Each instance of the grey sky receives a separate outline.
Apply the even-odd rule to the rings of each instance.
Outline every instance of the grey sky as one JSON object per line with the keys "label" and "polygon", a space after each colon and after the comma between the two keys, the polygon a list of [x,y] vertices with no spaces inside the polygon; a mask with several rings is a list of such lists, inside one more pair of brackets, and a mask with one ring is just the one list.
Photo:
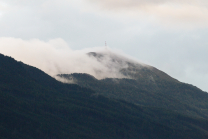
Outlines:
{"label": "grey sky", "polygon": [[[208,38],[208,2],[204,0],[116,0],[29,0],[0,0],[0,50],[8,55],[15,57],[17,52],[13,52],[5,49],[5,40],[10,36],[10,41],[17,42],[18,37],[27,44],[34,47],[36,46],[31,43],[37,44],[43,44],[50,48],[49,41],[51,40],[59,42],[65,46],[70,47],[71,51],[80,50],[93,47],[103,46],[106,40],[110,48],[117,49],[124,52],[138,60],[153,66],[164,71],[173,77],[181,81],[192,84],[204,90],[208,91],[208,87],[206,84],[208,81]],[[35,38],[38,41],[30,41]],[[23,55],[28,52],[20,53]],[[17,48],[20,46],[14,44]],[[9,46],[7,48],[15,49]],[[28,40],[30,43],[26,43]]]}

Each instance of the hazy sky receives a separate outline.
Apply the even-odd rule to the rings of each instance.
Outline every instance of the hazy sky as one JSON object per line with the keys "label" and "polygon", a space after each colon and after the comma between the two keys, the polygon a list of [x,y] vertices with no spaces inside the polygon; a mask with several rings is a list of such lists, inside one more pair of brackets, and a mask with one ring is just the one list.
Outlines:
{"label": "hazy sky", "polygon": [[[40,58],[39,54],[44,56],[43,52],[49,50],[47,57],[52,57],[49,52],[58,50],[64,47],[63,53],[72,52],[83,51],[83,49],[102,46],[107,42],[108,46],[114,50],[118,50],[138,60],[162,70],[178,80],[194,85],[208,92],[208,38],[208,0],[0,0],[0,53],[4,53],[18,59],[14,56],[24,57],[29,65],[28,59],[32,60]],[[60,50],[58,55],[62,56]],[[30,54],[35,51],[34,55]]]}

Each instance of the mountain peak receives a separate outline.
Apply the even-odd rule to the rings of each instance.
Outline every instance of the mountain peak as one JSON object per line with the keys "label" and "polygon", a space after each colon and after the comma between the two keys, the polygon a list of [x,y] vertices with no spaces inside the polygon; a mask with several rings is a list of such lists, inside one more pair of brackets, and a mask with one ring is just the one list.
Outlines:
{"label": "mountain peak", "polygon": [[[114,76],[114,78],[128,78],[142,81],[147,80],[151,81],[152,82],[157,82],[158,80],[162,80],[174,82],[178,82],[177,80],[171,77],[170,76],[154,67],[141,63],[131,59],[112,52],[110,51],[106,51],[102,52],[90,52],[86,54],[91,58],[95,59],[100,63],[106,67],[109,73],[114,75],[118,75],[119,76]],[[101,74],[104,72],[101,70],[100,70],[96,73]]]}

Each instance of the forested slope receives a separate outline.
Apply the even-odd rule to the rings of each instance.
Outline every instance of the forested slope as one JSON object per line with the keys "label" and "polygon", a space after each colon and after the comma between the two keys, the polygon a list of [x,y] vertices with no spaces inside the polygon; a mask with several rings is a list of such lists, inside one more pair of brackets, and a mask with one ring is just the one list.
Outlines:
{"label": "forested slope", "polygon": [[119,100],[108,98],[98,95],[90,89],[84,88],[77,85],[64,84],[54,79],[38,69],[24,64],[6,56],[0,55],[0,134],[1,138],[16,139],[28,138],[33,139],[45,138],[52,139],[68,138],[75,139],[81,138],[98,139],[115,139],[134,138],[149,139],[153,138],[158,139],[171,139],[175,138],[179,139],[196,138],[204,139],[208,138],[208,121],[204,119],[192,118],[169,110],[152,107],[137,106],[131,103]]}

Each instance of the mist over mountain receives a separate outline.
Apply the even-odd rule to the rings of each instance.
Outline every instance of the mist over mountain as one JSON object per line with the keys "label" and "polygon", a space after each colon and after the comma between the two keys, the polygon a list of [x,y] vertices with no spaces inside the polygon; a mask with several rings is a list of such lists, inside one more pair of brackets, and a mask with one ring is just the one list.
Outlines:
{"label": "mist over mountain", "polygon": [[[142,69],[148,70],[147,66],[148,67],[152,67],[135,60],[133,60],[124,54],[110,48],[106,49],[103,47],[99,47],[80,50],[72,50],[65,41],[59,38],[46,42],[36,39],[26,41],[21,39],[11,38],[0,38],[1,45],[0,49],[3,54],[14,57],[17,60],[38,68],[42,70],[48,74],[53,77],[58,74],[84,73],[86,73],[91,75],[98,79],[111,78],[131,78],[135,75],[134,70],[140,70],[141,75],[137,75],[136,76],[142,76],[146,77],[147,76],[142,74],[144,73]],[[96,53],[89,53],[92,52],[96,52],[97,56],[92,54]],[[128,72],[124,71],[128,68]]]}
{"label": "mist over mountain", "polygon": [[26,41],[21,39],[11,38],[0,38],[1,48],[0,46],[0,51],[4,54],[12,57],[19,61],[21,61],[29,65],[36,67],[40,69],[48,74],[53,77],[58,74],[84,73],[92,75],[98,79],[109,78],[122,78],[127,77],[119,72],[119,70],[128,66],[126,63],[114,64],[109,57],[103,57],[102,62],[98,62],[96,58],[91,57],[85,54],[94,51],[102,53],[117,55],[120,59],[122,56],[118,51],[108,48],[108,51],[103,47],[98,47],[86,49],[78,50],[72,50],[64,40],[59,38],[57,39],[50,40],[46,42],[36,39],[28,40]]}
{"label": "mist over mountain", "polygon": [[[162,80],[177,82],[177,80],[176,80],[165,73],[151,66],[139,62],[123,56],[112,52],[110,51],[107,51],[103,52],[90,52],[86,54],[93,59],[94,58],[99,62],[106,66],[109,70],[109,73],[118,72],[117,74],[120,74],[120,76],[115,76],[115,78],[119,78],[120,77],[133,79],[137,80],[141,80],[148,79],[154,82],[155,80],[164,79]],[[99,69],[98,74],[102,74],[102,70],[100,70]]]}
{"label": "mist over mountain", "polygon": [[[90,71],[88,72],[82,72],[76,71],[72,73],[84,73],[89,74],[93,76],[98,79],[113,78],[121,79],[123,78],[130,79],[141,80],[141,81],[145,79],[149,80],[150,82],[154,82],[157,80],[163,80],[167,81],[178,82],[177,80],[171,77],[165,73],[153,67],[124,56],[118,53],[105,49],[107,50],[102,50],[95,52],[89,52],[85,54],[89,57],[86,57]],[[65,82],[64,80],[55,76],[58,80]],[[67,74],[62,72],[58,74]],[[83,71],[84,69],[86,67],[83,67]]]}

